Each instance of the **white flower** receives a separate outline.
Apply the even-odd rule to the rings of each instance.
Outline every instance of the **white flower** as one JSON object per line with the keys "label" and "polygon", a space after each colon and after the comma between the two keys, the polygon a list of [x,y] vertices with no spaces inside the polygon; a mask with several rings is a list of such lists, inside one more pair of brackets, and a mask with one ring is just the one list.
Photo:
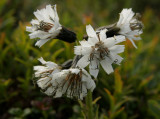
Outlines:
{"label": "white flower", "polygon": [[[42,87],[43,87],[44,90],[45,88],[44,93],[45,93],[50,96],[53,96],[54,98],[61,97],[63,95],[65,95],[70,98],[74,98],[74,97],[82,100],[87,94],[87,90],[90,89],[92,91],[93,91],[95,87],[95,83],[94,82],[91,78],[91,77],[87,72],[86,70],[82,69],[75,68],[71,68],[71,69],[62,70],[61,72],[55,73],[52,75],[52,79],[50,80],[45,80],[45,82]],[[36,82],[39,83],[39,81]]]}
{"label": "white flower", "polygon": [[106,29],[100,31],[99,35],[97,35],[93,28],[89,25],[85,27],[87,28],[86,29],[88,37],[88,41],[82,40],[84,41],[80,41],[81,46],[75,46],[75,48],[74,53],[77,55],[82,55],[83,57],[78,61],[77,66],[81,68],[85,68],[89,63],[90,74],[94,76],[96,78],[98,74],[99,70],[99,64],[101,64],[101,65],[105,71],[109,74],[112,72],[113,72],[112,63],[120,64],[123,58],[116,54],[121,53],[124,51],[124,45],[115,45],[118,43],[125,41],[125,37],[120,35],[108,38],[106,38]]}
{"label": "white flower", "polygon": [[61,24],[59,23],[59,19],[56,9],[56,4],[52,10],[52,5],[47,5],[46,8],[39,10],[38,10],[33,14],[35,15],[37,19],[32,20],[31,23],[32,26],[31,27],[27,26],[26,29],[26,31],[31,32],[29,35],[30,37],[30,39],[38,38],[39,39],[36,43],[35,45],[40,47],[44,44],[49,40],[56,37],[60,32],[60,31],[62,28]]}
{"label": "white flower", "polygon": [[61,70],[59,66],[53,62],[50,61],[46,62],[42,57],[38,59],[43,65],[46,65],[44,66],[34,66],[35,76],[36,78],[40,78],[39,79],[37,82],[37,84],[40,88],[45,89],[46,85],[46,83],[52,79],[52,75],[55,73],[60,72]]}
{"label": "white flower", "polygon": [[131,8],[129,9],[123,9],[121,13],[120,12],[120,16],[119,20],[116,25],[119,29],[120,27],[120,31],[118,33],[125,36],[127,38],[131,41],[135,48],[137,48],[137,47],[134,42],[133,40],[140,40],[141,38],[140,39],[140,34],[144,33],[143,32],[143,25],[141,21],[139,21],[140,14],[136,13],[136,14],[133,12]]}

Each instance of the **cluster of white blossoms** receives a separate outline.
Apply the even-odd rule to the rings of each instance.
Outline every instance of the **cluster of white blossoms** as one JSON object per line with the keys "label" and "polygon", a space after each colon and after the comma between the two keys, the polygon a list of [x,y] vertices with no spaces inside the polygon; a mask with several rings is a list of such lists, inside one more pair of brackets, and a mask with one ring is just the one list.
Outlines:
{"label": "cluster of white blossoms", "polygon": [[85,69],[78,68],[74,68],[66,69],[62,70],[62,67],[59,66],[53,62],[47,62],[42,59],[44,58],[40,58],[39,60],[44,66],[34,66],[35,73],[35,77],[38,78],[39,78],[36,83],[42,89],[44,93],[50,96],[56,97],[60,97],[63,95],[65,95],[70,98],[74,98],[75,97],[82,100],[84,96],[88,95],[87,94],[87,90],[89,90],[93,91],[93,90],[95,87],[95,83]]}
{"label": "cluster of white blossoms", "polygon": [[[96,86],[95,82],[93,78],[97,78],[101,64],[102,67],[108,75],[114,71],[112,64],[116,64],[120,65],[123,59],[123,58],[118,54],[124,52],[125,46],[121,44],[128,39],[132,42],[133,46],[137,48],[133,40],[140,40],[140,34],[142,34],[143,23],[139,19],[140,15],[136,13],[136,14],[130,9],[123,9],[120,15],[119,21],[111,25],[99,28],[95,31],[90,24],[86,26],[87,37],[84,37],[84,40],[80,41],[80,45],[75,46],[74,50],[75,58],[64,63],[59,65],[55,63],[50,61],[46,62],[43,58],[39,58],[39,61],[45,66],[34,66],[35,76],[37,85],[41,88],[43,92],[49,96],[58,97],[65,96],[71,98],[83,99],[87,94],[88,90],[93,91]],[[65,28],[59,23],[59,18],[56,9],[56,5],[52,7],[51,5],[47,5],[45,9],[37,10],[34,14],[37,19],[31,21],[31,26],[26,28],[27,31],[31,32],[29,35],[31,39],[38,38],[38,40],[35,45],[40,47],[44,44],[51,39],[59,39],[70,43],[75,41],[77,39],[75,33]],[[89,74],[85,69],[89,64]]]}

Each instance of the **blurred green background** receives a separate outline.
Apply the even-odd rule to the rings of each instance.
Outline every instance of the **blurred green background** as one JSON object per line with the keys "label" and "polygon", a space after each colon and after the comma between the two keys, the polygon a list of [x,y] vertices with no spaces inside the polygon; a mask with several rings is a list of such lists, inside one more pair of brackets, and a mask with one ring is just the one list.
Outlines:
{"label": "blurred green background", "polygon": [[[88,111],[92,111],[94,119],[160,119],[160,41],[160,1],[158,0],[80,0],[12,0],[0,0],[0,119],[31,119],[35,118],[38,119],[80,119],[87,118]],[[57,4],[57,9],[60,19],[60,23],[65,26],[76,32],[79,40],[82,40],[82,36],[86,33],[85,28],[86,24],[90,24],[95,28],[105,25],[111,24],[117,21],[120,13],[123,8],[133,8],[133,12],[139,12],[142,14],[142,18],[145,28],[141,41],[136,42],[138,49],[134,48],[129,41],[125,42],[125,52],[121,55],[125,58],[120,66],[114,65],[115,72],[108,76],[102,69],[96,82],[97,86],[93,93],[93,101],[90,106],[86,105],[85,101],[78,101],[65,98],[54,99],[43,94],[32,82],[33,70],[33,66],[40,64],[36,59],[42,56],[47,61],[53,61],[57,63],[62,63],[68,59],[74,58],[73,49],[75,44],[71,44],[56,40],[51,40],[40,48],[34,46],[35,40],[29,39],[28,34],[25,30],[25,28],[34,17],[33,12],[44,7],[48,4]]]}

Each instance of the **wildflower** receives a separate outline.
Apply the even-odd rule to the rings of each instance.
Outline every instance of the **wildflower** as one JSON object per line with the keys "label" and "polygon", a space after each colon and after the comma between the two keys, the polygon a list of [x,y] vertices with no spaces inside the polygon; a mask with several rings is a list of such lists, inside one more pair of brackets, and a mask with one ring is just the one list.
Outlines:
{"label": "wildflower", "polygon": [[[74,68],[69,68],[71,69],[62,70],[61,72],[55,73],[53,74],[51,79],[50,80],[46,80],[42,87],[43,87],[44,93],[45,93],[50,96],[53,96],[54,98],[61,97],[63,95],[65,95],[70,98],[74,98],[74,97],[82,100],[87,94],[87,90],[90,89],[92,92],[95,87],[95,84],[93,80],[92,80],[90,75],[88,74],[86,70],[82,69]],[[39,83],[39,81],[36,82]]]}
{"label": "wildflower", "polygon": [[[114,35],[118,36],[119,35],[123,35],[132,42],[133,45],[136,49],[137,47],[134,42],[133,40],[140,40],[141,38],[140,39],[140,34],[144,33],[143,32],[143,24],[140,20],[141,15],[138,13],[135,14],[132,10],[131,8],[129,9],[123,9],[121,13],[120,12],[120,17],[117,23],[112,24],[108,26],[98,27],[100,28],[96,29],[96,33],[99,34],[101,30],[107,29],[106,33],[107,37],[113,37]],[[85,35],[85,39],[87,38]]]}
{"label": "wildflower", "polygon": [[26,31],[31,32],[29,35],[31,40],[32,39],[37,38],[38,40],[35,45],[40,47],[48,41],[48,40],[53,39],[58,39],[63,40],[69,42],[74,42],[76,38],[76,34],[74,32],[70,31],[65,28],[59,23],[59,18],[56,9],[56,5],[54,5],[53,10],[51,5],[47,5],[46,8],[39,10],[38,10],[33,14],[35,15],[37,19],[32,20],[31,23],[32,26],[31,27],[27,26],[26,29]]}
{"label": "wildflower", "polygon": [[81,68],[85,68],[88,64],[89,66],[90,74],[94,76],[96,78],[98,74],[99,70],[99,64],[101,64],[101,65],[106,72],[106,73],[111,74],[109,73],[113,72],[112,63],[119,64],[122,60],[123,58],[116,54],[123,52],[124,50],[124,45],[115,45],[118,43],[125,41],[125,37],[120,35],[108,38],[107,39],[105,32],[106,34],[107,29],[101,30],[99,34],[97,35],[93,28],[89,25],[86,28],[87,33],[88,37],[88,41],[82,40],[84,41],[80,41],[81,46],[75,46],[75,48],[74,53],[77,55],[82,55],[83,57],[78,61],[77,66]]}
{"label": "wildflower", "polygon": [[140,18],[140,14],[138,13],[135,14],[132,10],[131,8],[129,9],[123,9],[121,13],[120,12],[120,17],[118,22],[116,23],[116,27],[120,28],[120,31],[118,33],[122,35],[123,35],[130,40],[135,48],[137,48],[137,46],[135,44],[133,40],[140,40],[141,38],[140,39],[140,34],[144,33],[143,32],[143,25],[141,21],[139,20]]}
{"label": "wildflower", "polygon": [[37,81],[38,86],[43,89],[45,89],[47,82],[49,82],[52,78],[52,74],[56,73],[61,71],[61,67],[60,67],[56,64],[53,62],[50,61],[46,62],[42,57],[38,59],[43,65],[46,65],[44,66],[34,66],[34,70],[36,71],[35,73],[35,77],[40,79]]}

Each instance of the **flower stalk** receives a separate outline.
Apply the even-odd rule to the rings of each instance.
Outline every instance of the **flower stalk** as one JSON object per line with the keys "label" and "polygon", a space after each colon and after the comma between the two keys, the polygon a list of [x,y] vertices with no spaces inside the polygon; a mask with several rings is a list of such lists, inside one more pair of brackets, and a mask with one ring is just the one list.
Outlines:
{"label": "flower stalk", "polygon": [[89,89],[86,99],[87,111],[87,116],[88,118],[86,119],[93,119],[93,111],[92,98],[92,93]]}

